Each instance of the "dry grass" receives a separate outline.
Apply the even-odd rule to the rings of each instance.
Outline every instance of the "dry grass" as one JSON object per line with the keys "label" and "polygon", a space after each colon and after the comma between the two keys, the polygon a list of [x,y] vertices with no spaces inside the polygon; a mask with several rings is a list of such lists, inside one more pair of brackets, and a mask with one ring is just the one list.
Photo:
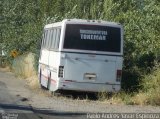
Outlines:
{"label": "dry grass", "polygon": [[98,100],[98,101],[108,104],[114,104],[112,105],[120,104],[124,104],[123,100],[122,99],[121,97],[120,99],[120,93],[114,93],[116,94],[112,93],[114,94],[105,92],[99,92],[97,96]]}
{"label": "dry grass", "polygon": [[0,71],[5,72],[10,72],[11,70],[9,66],[7,66],[3,68],[0,68]]}
{"label": "dry grass", "polygon": [[104,103],[115,105],[121,104],[125,104],[124,103],[121,98],[118,98],[114,96],[113,97],[104,101]]}
{"label": "dry grass", "polygon": [[34,54],[30,53],[26,54],[16,57],[13,62],[12,66],[12,70],[15,74],[17,76],[21,78],[19,79],[23,79],[26,80],[29,87],[34,90],[40,92],[40,88],[37,75],[36,76],[36,72],[34,66]]}
{"label": "dry grass", "polygon": [[31,53],[23,55],[22,55],[15,58],[13,62],[12,68],[14,73],[18,76],[20,76],[26,78],[34,76],[36,73],[35,69],[34,68],[34,55]]}
{"label": "dry grass", "polygon": [[16,57],[13,62],[12,69],[16,76],[19,77],[21,78],[19,79],[23,79],[27,81],[27,86],[28,84],[29,88],[36,92],[38,94],[43,95],[49,97],[53,96],[52,95],[51,92],[50,92],[47,90],[41,90],[38,80],[38,75],[37,77],[36,72],[34,66],[34,54],[30,53],[29,53],[27,54],[26,54]]}
{"label": "dry grass", "polygon": [[27,82],[27,83],[30,87],[31,89],[35,90],[39,89],[39,85],[38,78],[35,74],[34,76],[32,76],[28,78],[26,78]]}
{"label": "dry grass", "polygon": [[48,97],[52,97],[53,96],[52,92],[51,92],[48,90],[41,89],[38,81],[38,77],[35,75],[33,76],[32,76],[28,78],[24,79],[27,81],[27,84],[31,90],[32,90],[36,93],[43,96]]}
{"label": "dry grass", "polygon": [[146,105],[147,103],[147,99],[148,101],[147,96],[146,94],[141,92],[142,93],[139,93],[132,97],[133,104],[138,105]]}
{"label": "dry grass", "polygon": [[109,98],[109,94],[106,92],[98,92],[97,97],[99,101],[103,101]]}

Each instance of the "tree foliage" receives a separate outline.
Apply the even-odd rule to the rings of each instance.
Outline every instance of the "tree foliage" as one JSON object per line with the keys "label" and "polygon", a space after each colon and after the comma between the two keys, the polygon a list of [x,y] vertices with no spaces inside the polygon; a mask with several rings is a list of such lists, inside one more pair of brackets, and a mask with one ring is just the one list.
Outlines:
{"label": "tree foliage", "polygon": [[159,0],[123,0],[13,0],[0,0],[0,34],[1,36],[0,45],[8,54],[14,49],[18,50],[21,53],[30,52],[35,52],[39,51],[38,47],[41,39],[42,30],[44,25],[48,23],[59,21],[66,18],[92,19],[101,20],[113,21],[118,22],[122,24],[124,28],[124,70],[128,73],[134,74],[136,72],[148,72],[153,67],[155,59],[159,57],[160,51],[160,4]]}

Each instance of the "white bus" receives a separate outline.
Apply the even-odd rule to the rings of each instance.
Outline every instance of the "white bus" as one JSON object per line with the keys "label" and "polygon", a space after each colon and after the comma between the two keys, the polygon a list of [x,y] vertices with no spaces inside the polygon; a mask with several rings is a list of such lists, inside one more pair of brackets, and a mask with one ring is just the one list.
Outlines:
{"label": "white bus", "polygon": [[121,25],[117,23],[102,21],[75,19],[65,19],[63,21],[51,24],[46,25],[44,28],[43,38],[42,40],[40,57],[39,62],[39,79],[40,85],[47,88],[51,91],[62,90],[86,91],[93,92],[104,92],[102,91],[110,92],[114,92],[119,91],[121,87],[121,83],[123,55],[123,29]]}

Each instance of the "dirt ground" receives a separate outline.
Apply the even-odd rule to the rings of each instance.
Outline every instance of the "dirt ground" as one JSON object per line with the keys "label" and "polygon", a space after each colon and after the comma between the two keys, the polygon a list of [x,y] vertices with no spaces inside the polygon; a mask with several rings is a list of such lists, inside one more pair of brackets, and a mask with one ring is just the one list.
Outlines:
{"label": "dirt ground", "polygon": [[[99,101],[95,99],[92,99],[92,95],[91,93],[91,97],[85,98],[74,97],[74,93],[68,92],[70,93],[64,94],[60,94],[60,96],[56,96],[52,95],[49,91],[40,89],[40,88],[36,89],[30,88],[27,83],[27,81],[21,78],[15,77],[13,73],[9,72],[6,72],[9,70],[4,69],[0,69],[0,109],[2,113],[1,107],[2,108],[4,104],[7,105],[5,104],[13,105],[11,104],[17,105],[21,105],[30,107],[33,110],[43,110],[48,112],[50,111],[68,113],[79,113],[83,114],[92,113],[160,113],[160,107],[148,106],[127,105],[121,104],[111,104],[104,101]],[[26,112],[29,110],[23,110],[23,112],[26,111]],[[84,96],[84,94],[81,95]]]}

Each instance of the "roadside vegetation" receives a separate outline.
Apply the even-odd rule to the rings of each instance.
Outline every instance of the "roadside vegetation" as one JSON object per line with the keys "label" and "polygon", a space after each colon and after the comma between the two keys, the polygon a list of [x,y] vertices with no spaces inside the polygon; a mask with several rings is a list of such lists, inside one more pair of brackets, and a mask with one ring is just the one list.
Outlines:
{"label": "roadside vegetation", "polygon": [[117,102],[118,99],[119,102],[117,103],[120,103],[132,105],[149,105],[160,106],[160,86],[159,88],[160,82],[160,68],[157,69],[150,74],[145,75],[141,80],[142,80],[140,84],[141,85],[141,89],[137,90],[136,92],[132,91],[134,92],[127,92],[123,91],[116,94],[115,94],[108,99],[109,103],[110,101],[115,102]]}
{"label": "roadside vegetation", "polygon": [[[100,100],[105,100],[113,102],[130,104],[145,105],[160,105],[160,87],[159,89],[160,81],[160,69],[159,65],[160,59],[160,15],[160,0],[138,0],[140,1],[134,0],[127,1],[125,0],[15,0],[17,1],[9,0],[0,0],[0,23],[1,21],[0,28],[0,57],[2,57],[2,49],[3,51],[3,65],[9,65],[16,74],[23,76],[27,78],[31,76],[34,71],[34,75],[36,75],[37,68],[40,48],[41,36],[43,31],[43,26],[48,23],[52,23],[66,18],[89,19],[104,20],[118,22],[122,24],[124,28],[124,61],[122,83],[122,92],[109,96],[102,93],[98,96]],[[21,57],[26,55],[31,52],[34,54],[34,58],[33,65],[26,68],[22,67],[24,66],[29,62]],[[18,60],[22,58],[22,61],[18,61]],[[20,66],[20,63],[25,64]],[[16,65],[17,60],[18,62]]]}

